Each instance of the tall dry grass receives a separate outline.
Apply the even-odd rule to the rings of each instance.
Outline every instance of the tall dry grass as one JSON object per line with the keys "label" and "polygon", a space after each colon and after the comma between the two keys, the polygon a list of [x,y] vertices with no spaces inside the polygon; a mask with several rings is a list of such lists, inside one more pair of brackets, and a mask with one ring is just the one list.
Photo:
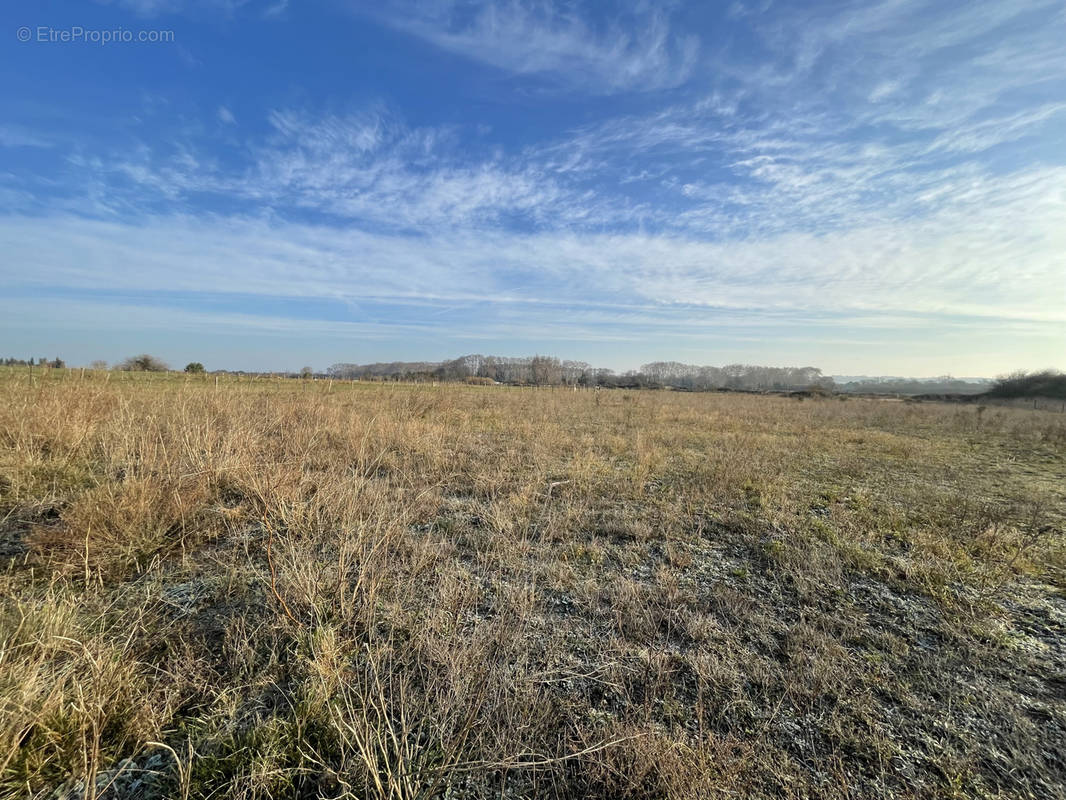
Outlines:
{"label": "tall dry grass", "polygon": [[1066,772],[1056,742],[1066,726],[1061,694],[1063,545],[1066,426],[1061,415],[1001,408],[653,392],[578,392],[471,386],[408,386],[122,377],[55,372],[31,382],[20,372],[0,379],[0,797],[598,797],[1043,795],[1060,794]]}

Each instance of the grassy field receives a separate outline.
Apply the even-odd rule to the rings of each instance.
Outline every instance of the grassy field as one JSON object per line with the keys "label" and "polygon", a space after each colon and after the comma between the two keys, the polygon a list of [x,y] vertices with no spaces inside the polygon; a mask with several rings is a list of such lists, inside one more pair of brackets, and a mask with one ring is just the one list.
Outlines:
{"label": "grassy field", "polygon": [[840,797],[1066,797],[1066,414],[1030,410],[867,400],[795,399],[746,395],[397,385],[141,376],[18,369],[0,377],[0,798],[22,798]]}

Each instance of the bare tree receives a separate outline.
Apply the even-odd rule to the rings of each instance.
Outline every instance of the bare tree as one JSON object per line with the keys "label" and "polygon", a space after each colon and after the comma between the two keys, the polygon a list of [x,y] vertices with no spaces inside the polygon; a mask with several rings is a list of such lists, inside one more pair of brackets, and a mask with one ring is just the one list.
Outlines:
{"label": "bare tree", "polygon": [[536,355],[530,363],[533,384],[542,385],[560,384],[562,377],[562,370],[558,358]]}
{"label": "bare tree", "polygon": [[561,365],[562,381],[568,385],[576,385],[584,374],[590,369],[591,365],[585,362],[570,360],[564,360]]}
{"label": "bare tree", "polygon": [[167,371],[169,367],[166,362],[154,356],[147,354],[142,354],[130,357],[119,364],[116,368],[122,371],[141,371],[160,372]]}

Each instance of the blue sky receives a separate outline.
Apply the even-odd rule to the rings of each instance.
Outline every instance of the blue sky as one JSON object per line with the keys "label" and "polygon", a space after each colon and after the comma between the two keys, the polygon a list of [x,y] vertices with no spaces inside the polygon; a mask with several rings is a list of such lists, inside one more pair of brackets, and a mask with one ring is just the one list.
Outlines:
{"label": "blue sky", "polygon": [[[1066,4],[1023,0],[835,2],[615,3],[290,0],[84,0],[25,5],[5,14],[0,87],[0,355],[61,355],[76,364],[153,351],[179,366],[196,358],[211,368],[281,369],[348,361],[443,358],[471,352],[517,355],[545,352],[623,369],[661,358],[700,363],[814,364],[833,374],[992,375],[1015,368],[1066,367]],[[134,41],[50,41],[78,28],[132,37]],[[159,30],[167,41],[136,41]]]}

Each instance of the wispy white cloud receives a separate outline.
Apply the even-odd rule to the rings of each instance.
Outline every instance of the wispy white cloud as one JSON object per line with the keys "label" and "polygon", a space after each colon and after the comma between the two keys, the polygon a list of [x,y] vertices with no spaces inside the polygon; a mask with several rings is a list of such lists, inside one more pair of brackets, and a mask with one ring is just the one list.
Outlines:
{"label": "wispy white cloud", "polygon": [[18,269],[7,277],[16,284],[159,291],[198,291],[207,285],[217,292],[303,297],[435,298],[448,301],[529,302],[692,304],[718,308],[775,310],[795,316],[810,312],[913,312],[1061,324],[1066,318],[1060,297],[1047,291],[1066,276],[1066,230],[1057,222],[1066,216],[1066,170],[1061,168],[977,183],[952,203],[922,218],[866,225],[830,234],[784,233],[757,239],[711,241],[675,234],[543,232],[527,233],[499,230],[459,230],[420,237],[248,219],[209,219],[171,216],[147,218],[136,224],[53,217],[0,220],[0,243]]}
{"label": "wispy white cloud", "polygon": [[493,225],[515,220],[564,222],[588,220],[595,210],[589,191],[566,186],[550,165],[526,158],[470,159],[456,145],[456,133],[448,128],[412,129],[382,110],[373,109],[345,116],[315,116],[289,111],[273,111],[269,116],[272,134],[245,147],[238,161],[224,164],[208,154],[203,142],[179,139],[163,150],[144,144],[112,153],[105,158],[76,156],[78,179],[86,187],[106,187],[110,207],[124,214],[150,200],[178,204],[193,196],[216,195],[282,211],[306,208],[332,217],[406,229],[461,225]]}
{"label": "wispy white cloud", "polygon": [[548,0],[477,0],[471,3],[454,0],[398,0],[379,5],[373,15],[382,22],[426,41],[439,48],[517,74],[544,74],[564,83],[598,93],[631,89],[644,90],[680,86],[691,76],[699,53],[698,37],[673,31],[667,10],[642,4],[632,5],[624,15],[620,4],[608,18],[595,24],[571,7]]}
{"label": "wispy white cloud", "polygon": [[897,80],[885,80],[875,85],[868,98],[871,103],[875,103],[890,97],[901,88],[901,81]]}
{"label": "wispy white cloud", "polygon": [[256,1],[254,0],[95,0],[104,5],[117,5],[145,18],[150,18],[168,14],[185,13],[202,13],[231,15],[244,6]]}
{"label": "wispy white cloud", "polygon": [[45,136],[26,129],[20,126],[4,124],[0,126],[0,147],[23,147],[46,148],[54,146],[54,142]]}
{"label": "wispy white cloud", "polygon": [[283,16],[287,10],[289,5],[289,0],[277,0],[266,7],[263,13],[264,17],[270,18]]}

